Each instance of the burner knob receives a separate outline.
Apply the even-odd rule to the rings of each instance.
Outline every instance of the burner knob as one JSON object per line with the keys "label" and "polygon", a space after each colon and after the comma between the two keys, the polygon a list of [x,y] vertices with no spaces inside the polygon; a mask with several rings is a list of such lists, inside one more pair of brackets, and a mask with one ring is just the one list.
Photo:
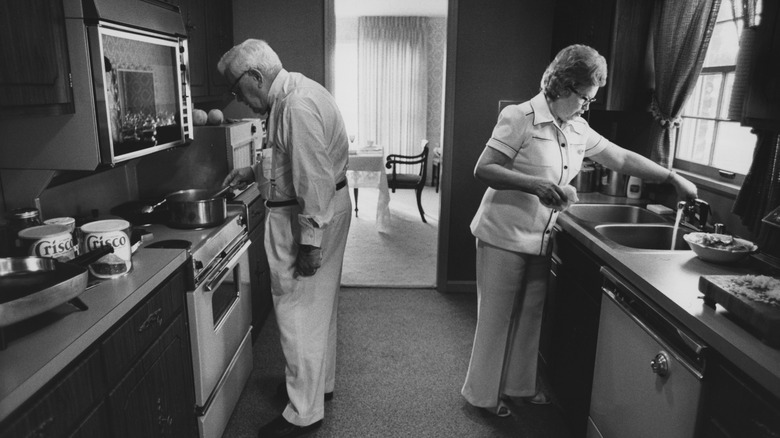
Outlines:
{"label": "burner knob", "polygon": [[198,260],[194,260],[193,262],[194,266],[195,269],[199,271],[200,270],[202,270],[204,266],[202,261]]}

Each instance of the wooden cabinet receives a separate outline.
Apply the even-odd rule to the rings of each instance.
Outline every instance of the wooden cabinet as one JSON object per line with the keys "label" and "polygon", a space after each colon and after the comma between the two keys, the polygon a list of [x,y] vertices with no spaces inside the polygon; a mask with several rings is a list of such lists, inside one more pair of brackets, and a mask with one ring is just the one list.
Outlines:
{"label": "wooden cabinet", "polygon": [[540,355],[547,379],[562,409],[564,417],[573,436],[584,436],[590,403],[601,300],[600,262],[565,232],[556,227],[554,237],[554,245],[548,294],[543,317],[540,344]]}
{"label": "wooden cabinet", "polygon": [[70,71],[66,41],[64,12],[62,1],[38,0],[0,2],[0,60],[0,117],[11,117],[19,115],[55,115],[73,113],[74,109],[70,78]]}
{"label": "wooden cabinet", "polygon": [[645,61],[650,25],[654,4],[654,0],[560,0],[556,2],[553,36],[553,56],[563,48],[572,44],[583,44],[591,46],[606,58],[608,66],[607,85],[598,91],[596,102],[590,107],[599,110],[630,111],[642,111],[647,108],[650,96],[646,78]]}
{"label": "wooden cabinet", "polygon": [[223,54],[233,46],[233,35],[232,2],[226,2],[218,0],[169,0],[167,1],[180,7],[182,17],[187,33],[189,53],[191,91],[194,103],[229,98],[228,86],[217,70],[217,63]]}
{"label": "wooden cabinet", "polygon": [[763,438],[780,438],[780,400],[770,394],[724,359],[716,355],[709,363],[706,372],[702,406],[703,418],[698,436],[702,438],[736,438],[740,437]]}
{"label": "wooden cabinet", "polygon": [[42,390],[0,425],[0,438],[45,437],[190,437],[197,435],[194,405],[194,384],[188,334],[183,303],[185,291],[184,278],[181,268],[169,278],[66,369],[45,386]]}

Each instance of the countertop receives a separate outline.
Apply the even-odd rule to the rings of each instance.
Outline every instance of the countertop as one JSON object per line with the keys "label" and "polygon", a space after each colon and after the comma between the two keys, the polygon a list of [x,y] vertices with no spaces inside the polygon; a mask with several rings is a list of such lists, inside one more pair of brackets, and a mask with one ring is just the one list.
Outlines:
{"label": "countertop", "polygon": [[[714,309],[703,304],[703,295],[698,288],[700,275],[741,275],[758,273],[748,263],[732,266],[713,264],[700,259],[691,251],[652,251],[623,248],[600,239],[590,226],[563,212],[558,219],[558,225],[597,256],[607,265],[631,283],[710,346],[776,396],[780,398],[780,350],[770,347],[730,319],[727,312],[719,305]],[[625,198],[614,198],[602,196],[580,196],[582,203],[627,203]]]}
{"label": "countertop", "polygon": [[13,325],[14,334],[5,350],[0,351],[0,420],[4,419],[40,389],[82,353],[186,261],[186,251],[179,249],[154,249],[140,248],[133,256],[132,270],[124,277],[103,281],[78,296],[89,308],[83,312],[68,304],[64,304],[46,313]]}

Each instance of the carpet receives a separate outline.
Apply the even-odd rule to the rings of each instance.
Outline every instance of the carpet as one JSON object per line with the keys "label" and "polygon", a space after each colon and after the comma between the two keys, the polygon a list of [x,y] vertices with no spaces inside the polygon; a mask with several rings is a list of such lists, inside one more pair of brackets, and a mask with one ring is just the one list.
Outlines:
{"label": "carpet", "polygon": [[379,190],[360,188],[358,197],[359,203],[358,217],[353,216],[345,253],[342,277],[342,286],[353,287],[430,288],[436,287],[436,270],[438,238],[439,196],[433,188],[427,187],[423,192],[423,207],[428,223],[422,223],[417,206],[414,190],[401,190],[390,194],[391,223],[387,232],[378,232],[376,225],[376,205]]}

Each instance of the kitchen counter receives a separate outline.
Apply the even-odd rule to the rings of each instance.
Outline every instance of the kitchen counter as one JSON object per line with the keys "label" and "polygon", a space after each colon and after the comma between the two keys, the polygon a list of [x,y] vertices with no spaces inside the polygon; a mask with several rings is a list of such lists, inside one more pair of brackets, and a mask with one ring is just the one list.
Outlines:
{"label": "kitchen counter", "polygon": [[64,304],[48,312],[12,326],[14,333],[7,348],[0,352],[0,420],[4,419],[33,395],[97,340],[186,261],[187,253],[180,249],[153,249],[141,248],[133,256],[133,266],[131,272],[122,277],[104,281],[85,291],[79,297],[89,308],[83,312],[68,304]]}
{"label": "kitchen counter", "polygon": [[[726,311],[719,305],[714,309],[703,304],[703,295],[698,288],[700,275],[741,275],[758,273],[747,263],[733,266],[713,264],[701,260],[691,251],[653,251],[625,248],[600,239],[592,227],[568,214],[564,213],[559,216],[558,225],[667,312],[722,355],[777,397],[780,397],[780,350],[768,346],[729,318]],[[624,198],[616,198],[593,196],[581,197],[581,202],[592,203],[626,203]]]}

